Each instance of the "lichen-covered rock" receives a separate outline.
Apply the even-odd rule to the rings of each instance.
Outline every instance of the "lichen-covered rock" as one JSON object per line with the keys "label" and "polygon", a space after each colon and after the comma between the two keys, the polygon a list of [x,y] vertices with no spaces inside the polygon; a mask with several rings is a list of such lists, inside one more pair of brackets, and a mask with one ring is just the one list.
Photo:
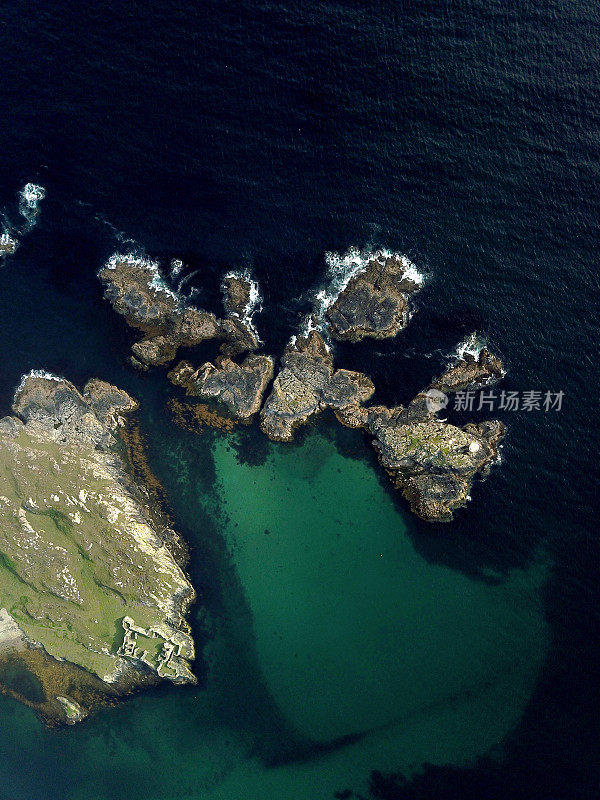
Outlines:
{"label": "lichen-covered rock", "polygon": [[[176,682],[194,682],[190,666],[195,648],[184,614],[195,593],[173,554],[176,536],[156,510],[150,507],[148,494],[132,480],[117,436],[125,416],[138,405],[128,394],[102,381],[90,380],[81,394],[70,382],[40,372],[25,377],[14,395],[13,416],[0,420],[0,597],[3,608],[0,641],[20,641],[20,646],[1,647],[0,659],[16,661],[40,686],[35,698],[20,697],[51,720],[76,722],[94,705],[112,699],[137,686],[164,677]],[[127,634],[121,622],[127,615],[139,629],[133,646],[122,650]]]}
{"label": "lichen-covered rock", "polygon": [[347,370],[335,370],[332,354],[318,331],[312,331],[306,336],[301,336],[287,346],[282,361],[282,365],[261,413],[261,429],[272,439],[278,441],[292,441],[295,427],[306,423],[309,418],[329,407],[339,411],[358,405],[371,397],[375,387],[368,377],[360,373]]}
{"label": "lichen-covered rock", "polygon": [[240,365],[225,357],[221,357],[214,364],[209,361],[196,370],[189,362],[181,362],[169,374],[169,378],[173,383],[184,387],[187,395],[217,401],[223,404],[231,414],[242,420],[247,421],[260,410],[264,393],[273,376],[274,364],[272,357],[263,355],[249,355]]}
{"label": "lichen-covered rock", "polygon": [[491,464],[498,460],[498,445],[505,432],[505,427],[501,422],[494,420],[475,425],[470,423],[461,428],[439,419],[436,413],[445,407],[431,402],[442,392],[476,388],[497,381],[504,373],[501,361],[486,350],[482,350],[478,357],[471,356],[452,366],[426,390],[418,394],[406,409],[402,407],[389,408],[382,406],[354,410],[349,415],[337,414],[340,421],[352,427],[362,427],[374,437],[373,443],[381,463],[391,477],[396,487],[401,489],[416,514],[428,521],[450,521],[456,509],[465,505],[475,476],[487,474]]}
{"label": "lichen-covered rock", "polygon": [[394,336],[407,324],[409,316],[408,296],[420,289],[420,282],[410,261],[403,256],[382,253],[378,252],[373,255],[362,270],[352,278],[327,310],[327,319],[330,325],[332,335],[337,339],[357,342],[365,338],[373,338],[380,339]]}

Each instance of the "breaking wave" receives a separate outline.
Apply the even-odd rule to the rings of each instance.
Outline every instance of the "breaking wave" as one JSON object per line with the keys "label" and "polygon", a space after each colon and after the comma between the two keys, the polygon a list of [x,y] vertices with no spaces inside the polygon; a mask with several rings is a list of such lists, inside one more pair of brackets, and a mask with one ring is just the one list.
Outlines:
{"label": "breaking wave", "polygon": [[179,302],[181,300],[180,296],[169,287],[157,261],[155,261],[145,256],[129,252],[131,253],[113,253],[106,263],[104,268],[115,269],[118,263],[126,263],[144,270],[149,275],[148,286],[158,292],[165,292]]}
{"label": "breaking wave", "polygon": [[19,193],[19,204],[18,209],[20,214],[26,221],[25,230],[21,231],[23,233],[30,231],[36,225],[40,211],[40,203],[44,198],[46,194],[45,188],[40,185],[32,183],[27,183]]}
{"label": "breaking wave", "polygon": [[26,222],[14,222],[14,213],[12,214],[5,207],[0,213],[0,218],[2,225],[2,230],[0,234],[0,259],[15,252],[19,242],[19,238],[30,232],[36,225],[40,211],[40,203],[46,195],[46,189],[38,184],[28,183],[18,192],[18,213]]}
{"label": "breaking wave", "polygon": [[457,347],[451,357],[452,360],[465,360],[465,355],[468,354],[477,359],[482,350],[487,346],[487,342],[485,338],[477,332],[473,332],[462,341]]}
{"label": "breaking wave", "polygon": [[325,322],[325,315],[330,306],[335,302],[354,277],[363,272],[371,261],[375,260],[382,264],[389,258],[396,258],[402,263],[404,270],[403,275],[419,286],[424,283],[424,276],[410,260],[405,255],[382,248],[375,250],[366,249],[362,250],[356,247],[351,247],[343,254],[331,251],[325,252],[326,272],[327,284],[314,293],[313,300],[313,310],[306,318],[300,328],[301,335],[305,335],[312,330],[317,330],[327,337],[327,326]]}
{"label": "breaking wave", "polygon": [[174,279],[181,273],[184,268],[183,260],[177,259],[172,259],[170,263],[170,278]]}
{"label": "breaking wave", "polygon": [[27,380],[30,378],[41,378],[58,382],[64,382],[65,379],[47,371],[42,369],[33,369],[23,375],[22,375],[18,386],[15,393],[16,394],[20,393],[23,389]]}

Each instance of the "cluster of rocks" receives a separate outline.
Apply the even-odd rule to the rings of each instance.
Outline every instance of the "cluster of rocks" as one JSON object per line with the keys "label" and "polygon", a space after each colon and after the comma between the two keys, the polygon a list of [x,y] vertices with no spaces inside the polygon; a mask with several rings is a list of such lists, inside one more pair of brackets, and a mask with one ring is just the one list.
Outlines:
{"label": "cluster of rocks", "polygon": [[[225,409],[229,420],[248,422],[260,412],[260,429],[273,441],[292,442],[294,430],[329,407],[345,426],[363,429],[371,438],[380,461],[396,487],[402,490],[414,512],[425,520],[446,521],[467,501],[475,475],[485,475],[498,456],[498,444],[505,432],[502,423],[495,421],[457,427],[437,417],[447,401],[447,393],[490,385],[505,374],[500,360],[484,348],[476,355],[466,351],[432,384],[417,395],[407,407],[365,406],[376,390],[372,380],[363,373],[335,368],[333,354],[313,315],[309,332],[293,338],[284,351],[277,373],[273,357],[255,353],[261,343],[248,315],[257,289],[248,275],[230,274],[225,277],[222,288],[226,315],[224,319],[185,305],[178,296],[166,289],[153,263],[118,257],[100,273],[108,298],[129,323],[145,331],[147,336],[133,347],[136,360],[146,365],[168,362],[181,344],[190,347],[208,338],[222,339],[221,352],[214,361],[197,366],[183,360],[169,372],[170,381],[184,388],[187,395]],[[407,258],[379,251],[358,262],[360,267],[326,308],[323,323],[334,338],[355,343],[366,338],[379,339],[396,335],[409,321],[409,297],[420,288],[421,278]],[[237,357],[250,350],[242,361]]]}
{"label": "cluster of rocks", "polygon": [[258,337],[246,320],[245,309],[249,306],[252,281],[244,276],[226,276],[223,285],[227,315],[221,320],[215,314],[196,308],[168,288],[156,263],[143,258],[116,254],[98,274],[105,288],[105,295],[115,310],[125,318],[129,325],[143,332],[145,336],[132,346],[132,361],[135,366],[145,369],[151,366],[168,364],[175,359],[178,349],[182,347],[192,348],[207,340],[220,340],[222,353],[230,357],[257,349],[259,342]]}

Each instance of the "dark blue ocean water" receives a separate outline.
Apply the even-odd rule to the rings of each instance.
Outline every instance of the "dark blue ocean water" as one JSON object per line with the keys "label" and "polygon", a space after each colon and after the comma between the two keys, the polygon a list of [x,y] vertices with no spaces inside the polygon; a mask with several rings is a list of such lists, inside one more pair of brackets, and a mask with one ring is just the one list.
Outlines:
{"label": "dark blue ocean water", "polygon": [[407,785],[389,776],[376,784],[379,798],[596,797],[600,791],[598,568],[597,533],[598,273],[600,102],[600,9],[593,2],[330,2],[206,2],[200,5],[160,0],[147,4],[4,3],[0,8],[0,206],[16,217],[17,191],[30,180],[48,191],[36,226],[0,270],[0,407],[5,412],[21,373],[40,366],[82,383],[93,373],[150,397],[160,387],[133,374],[124,357],[130,336],[102,298],[95,272],[128,237],[157,258],[183,257],[199,290],[196,302],[216,308],[219,278],[226,266],[250,266],[265,297],[259,324],[269,350],[279,352],[308,308],[310,292],[324,280],[324,251],[383,246],[406,253],[429,278],[416,303],[418,312],[401,338],[373,346],[338,347],[338,363],[370,372],[382,403],[405,402],[441,370],[446,356],[472,329],[482,330],[509,366],[505,389],[565,391],[561,412],[499,413],[509,427],[501,466],[483,488],[475,487],[473,505],[449,527],[413,524],[414,547],[428,559],[469,573],[525,567],[543,550],[556,565],[543,600],[552,632],[551,649],[535,691],[501,765],[484,759],[472,769],[432,768]]}

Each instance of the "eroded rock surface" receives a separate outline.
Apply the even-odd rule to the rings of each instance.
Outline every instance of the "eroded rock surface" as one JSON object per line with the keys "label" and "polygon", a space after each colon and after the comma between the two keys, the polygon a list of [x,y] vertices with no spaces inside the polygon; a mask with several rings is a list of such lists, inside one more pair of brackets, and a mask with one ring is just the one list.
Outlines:
{"label": "eroded rock surface", "polygon": [[273,384],[272,390],[261,412],[261,429],[274,441],[292,441],[294,429],[328,407],[343,410],[367,401],[374,393],[374,385],[368,377],[360,373],[342,369],[334,370],[333,356],[318,331],[312,331],[306,336],[301,336],[287,346],[282,359],[281,368]]}
{"label": "eroded rock surface", "polygon": [[364,270],[354,276],[328,309],[326,315],[334,338],[354,342],[367,338],[381,339],[394,336],[407,324],[409,316],[408,297],[420,288],[420,283],[413,266],[404,256],[388,255],[380,252],[374,254],[367,263]]}
{"label": "eroded rock surface", "polygon": [[221,351],[231,356],[256,349],[260,340],[252,327],[249,312],[250,297],[254,285],[251,279],[243,276],[227,279],[225,298],[228,314],[224,319],[219,319],[212,313],[193,307],[182,297],[169,289],[156,262],[128,255],[114,255],[98,274],[105,288],[105,295],[115,310],[125,318],[129,325],[144,332],[144,338],[132,346],[134,365],[144,369],[153,366],[167,364],[174,360],[180,347],[194,348],[204,341],[213,339],[222,341]]}
{"label": "eroded rock surface", "polygon": [[273,376],[274,364],[272,356],[248,355],[239,365],[226,357],[221,357],[214,363],[208,362],[196,369],[188,362],[181,362],[168,375],[173,383],[184,387],[187,395],[217,401],[223,404],[231,414],[242,420],[248,420],[260,410],[264,393]]}
{"label": "eroded rock surface", "polygon": [[438,394],[489,385],[499,379],[505,373],[501,361],[486,350],[482,350],[478,357],[468,356],[452,366],[426,390],[418,394],[406,409],[401,406],[390,408],[383,406],[350,408],[335,413],[341,422],[351,427],[363,428],[374,437],[373,442],[381,464],[410,503],[413,512],[427,521],[450,521],[456,509],[466,505],[475,475],[485,476],[498,457],[498,446],[505,432],[504,424],[495,420],[458,427],[438,418],[437,413],[446,407],[438,402]]}
{"label": "eroded rock surface", "polygon": [[[109,701],[136,687],[165,677],[176,683],[195,681],[190,668],[195,648],[184,616],[195,592],[169,547],[177,537],[156,510],[150,508],[148,494],[131,480],[118,433],[126,415],[138,405],[128,394],[102,381],[90,380],[81,394],[69,381],[33,372],[23,380],[14,397],[13,415],[0,420],[0,623],[0,683],[8,662],[26,675],[35,692],[21,696],[9,683],[3,687],[41,712],[48,720],[77,722],[96,704]],[[137,635],[137,646],[123,651],[126,634],[124,616],[147,633]]]}
{"label": "eroded rock surface", "polygon": [[449,393],[464,390],[471,390],[493,385],[504,376],[505,371],[501,360],[484,347],[477,355],[467,352],[437,380],[433,382],[430,388]]}

